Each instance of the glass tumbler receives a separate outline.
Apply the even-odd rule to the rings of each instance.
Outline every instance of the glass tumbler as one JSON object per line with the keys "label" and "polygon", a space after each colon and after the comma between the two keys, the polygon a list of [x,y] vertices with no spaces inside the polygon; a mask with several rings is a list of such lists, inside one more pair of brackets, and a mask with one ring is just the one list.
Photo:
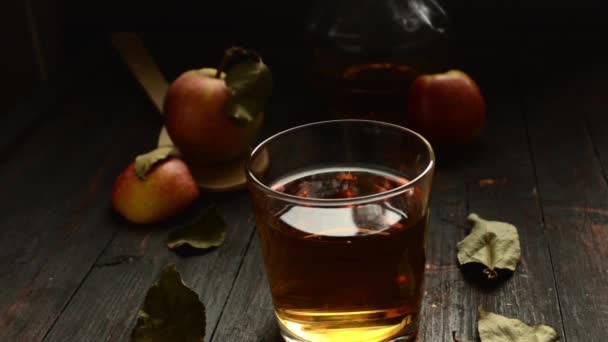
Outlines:
{"label": "glass tumbler", "polygon": [[416,336],[421,308],[430,195],[435,159],[431,146],[422,136],[408,129],[388,123],[365,120],[334,120],[299,126],[274,135],[254,149],[247,164],[248,185],[252,198],[265,266],[278,322],[285,341],[334,342],[413,341]]}

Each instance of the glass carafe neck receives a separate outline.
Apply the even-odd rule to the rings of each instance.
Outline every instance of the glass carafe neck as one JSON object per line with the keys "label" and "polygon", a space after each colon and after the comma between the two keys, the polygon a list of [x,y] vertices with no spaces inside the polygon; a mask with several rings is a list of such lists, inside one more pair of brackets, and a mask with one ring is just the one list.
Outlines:
{"label": "glass carafe neck", "polygon": [[433,0],[334,0],[321,2],[315,6],[307,26],[308,32],[319,42],[323,42],[345,52],[373,54],[382,53],[389,49],[393,51],[397,49],[410,49],[437,39],[445,34],[448,24],[448,18],[443,8]]}

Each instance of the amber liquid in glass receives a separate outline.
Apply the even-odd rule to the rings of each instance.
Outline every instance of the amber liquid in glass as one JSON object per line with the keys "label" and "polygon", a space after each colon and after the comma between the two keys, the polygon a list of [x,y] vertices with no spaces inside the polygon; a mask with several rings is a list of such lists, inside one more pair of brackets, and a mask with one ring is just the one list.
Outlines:
{"label": "amber liquid in glass", "polygon": [[[290,205],[266,222],[259,222],[259,232],[277,316],[284,332],[295,341],[339,341],[357,342],[390,341],[400,336],[399,341],[410,341],[415,338],[421,301],[425,256],[424,240],[428,214],[422,211],[420,201],[414,187],[393,198],[359,205],[324,207]],[[304,172],[278,181],[272,186],[274,190],[301,197],[329,199],[359,197],[386,191],[407,183],[406,179],[373,169],[336,167]]]}

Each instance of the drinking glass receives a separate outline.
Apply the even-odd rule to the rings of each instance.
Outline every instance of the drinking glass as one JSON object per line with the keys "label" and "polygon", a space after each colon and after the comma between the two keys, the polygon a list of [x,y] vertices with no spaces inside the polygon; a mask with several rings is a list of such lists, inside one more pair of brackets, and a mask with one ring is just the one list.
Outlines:
{"label": "drinking glass", "polygon": [[335,120],[309,124],[293,128],[272,136],[254,149],[247,164],[248,186],[251,194],[266,271],[281,334],[286,341],[333,342],[413,341],[416,336],[421,308],[430,195],[435,159],[431,146],[422,136],[408,129],[388,123],[365,120]]}

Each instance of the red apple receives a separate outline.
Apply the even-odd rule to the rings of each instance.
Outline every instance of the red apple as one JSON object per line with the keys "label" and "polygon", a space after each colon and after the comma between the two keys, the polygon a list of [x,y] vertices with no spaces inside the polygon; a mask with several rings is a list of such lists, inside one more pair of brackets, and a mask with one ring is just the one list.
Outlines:
{"label": "red apple", "polygon": [[463,72],[456,70],[452,70],[445,73],[419,76],[412,84],[407,97],[407,125],[435,144],[457,144],[468,143],[477,138],[486,121],[486,109],[485,102],[478,86],[473,79]]}
{"label": "red apple", "polygon": [[155,223],[163,221],[180,213],[192,204],[199,196],[199,188],[185,163],[181,159],[171,158],[160,162],[149,171],[145,179],[140,179],[135,172],[135,164],[131,163],[118,177],[114,184],[112,195],[112,204],[115,210],[131,222],[141,224]]}
{"label": "red apple", "polygon": [[169,87],[164,104],[165,123],[169,136],[187,160],[205,164],[211,164],[233,160],[245,154],[255,139],[263,119],[261,114],[256,116],[253,122],[243,125],[238,125],[224,114],[227,102],[232,95],[232,91],[228,88],[223,78],[215,78],[216,69],[207,68],[205,69],[187,71],[178,77]]}

